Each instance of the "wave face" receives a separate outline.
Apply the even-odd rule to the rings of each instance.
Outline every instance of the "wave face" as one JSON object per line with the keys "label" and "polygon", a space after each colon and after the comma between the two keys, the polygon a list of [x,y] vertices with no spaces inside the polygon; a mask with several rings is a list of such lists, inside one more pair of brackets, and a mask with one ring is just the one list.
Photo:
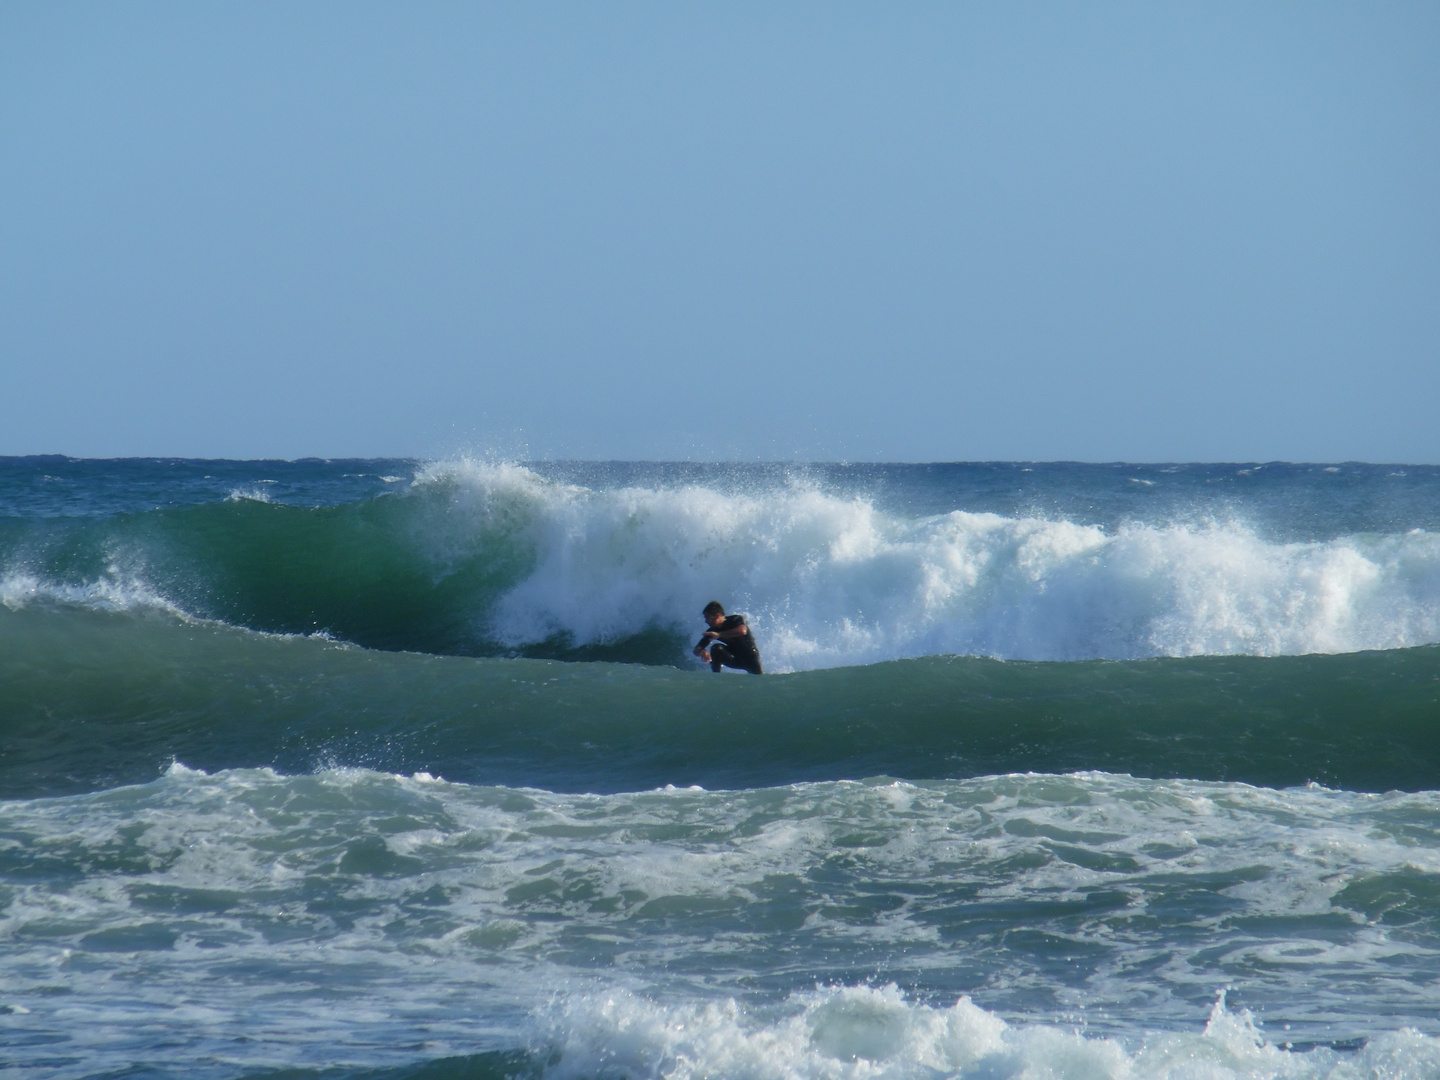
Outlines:
{"label": "wave face", "polygon": [[765,679],[714,677],[657,667],[430,656],[362,650],[319,639],[266,635],[149,612],[30,608],[0,611],[0,683],[6,687],[6,735],[0,761],[0,791],[31,796],[64,794],[148,780],[172,758],[209,770],[263,766],[301,773],[335,762],[404,773],[427,771],[461,782],[616,792],[673,783],[732,789],[889,774],[916,780],[1012,772],[1092,770],[1281,786],[1318,782],[1354,790],[1428,789],[1440,773],[1440,648],[1334,656],[1205,658],[1041,663],[934,657]]}
{"label": "wave face", "polygon": [[[1332,473],[1271,469],[1276,480],[1250,483],[1259,470],[1150,471],[1090,467],[1062,499],[1047,493],[1067,477],[1047,473],[1026,490],[1028,473],[824,470],[699,475],[678,467],[652,475],[594,467],[583,484],[556,466],[548,478],[529,468],[459,461],[414,468],[406,481],[370,462],[379,494],[327,505],[316,479],[285,487],[229,477],[226,499],[119,514],[0,518],[0,600],[12,607],[49,599],[105,606],[153,605],[266,632],[326,634],[369,647],[467,655],[506,655],[682,664],[699,629],[698,607],[714,596],[749,615],[770,669],[784,672],[948,653],[1037,660],[1328,653],[1397,648],[1440,641],[1440,533],[1429,531],[1440,481],[1434,470],[1366,478],[1395,488],[1388,504],[1370,514],[1391,530],[1329,533],[1357,522],[1354,492]],[[1351,498],[1316,493],[1297,510],[1288,499],[1331,480]],[[357,474],[342,473],[332,496],[354,495]],[[1001,499],[993,489],[1012,481],[1021,486]]]}

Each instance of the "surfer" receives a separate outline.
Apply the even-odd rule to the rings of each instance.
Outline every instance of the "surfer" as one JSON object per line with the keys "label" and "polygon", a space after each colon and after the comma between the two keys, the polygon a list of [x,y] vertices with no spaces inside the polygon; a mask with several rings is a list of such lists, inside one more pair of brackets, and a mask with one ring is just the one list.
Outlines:
{"label": "surfer", "polygon": [[703,608],[702,616],[709,627],[695,647],[694,654],[710,664],[712,671],[718,673],[724,667],[736,668],[757,675],[764,673],[757,645],[743,615],[737,614],[727,616],[722,605],[714,600]]}

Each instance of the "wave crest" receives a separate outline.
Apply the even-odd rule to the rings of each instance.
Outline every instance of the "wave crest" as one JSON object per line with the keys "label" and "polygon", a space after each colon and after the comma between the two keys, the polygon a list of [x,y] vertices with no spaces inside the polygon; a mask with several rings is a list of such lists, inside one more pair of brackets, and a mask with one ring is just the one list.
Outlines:
{"label": "wave crest", "polygon": [[423,482],[448,481],[457,505],[493,520],[500,506],[524,505],[523,531],[534,569],[496,601],[486,620],[494,638],[514,648],[566,634],[578,644],[608,643],[660,626],[680,634],[698,627],[698,608],[712,597],[748,614],[775,670],[813,668],[934,654],[968,654],[1020,659],[1112,659],[1209,654],[1273,655],[1397,648],[1440,641],[1440,536],[1423,532],[1282,544],[1267,542],[1241,523],[1129,524],[1112,532],[1074,522],[960,511],[914,519],[885,514],[864,498],[838,498],[801,483],[738,495],[701,487],[596,491],[551,483],[522,468],[465,462],[430,467]]}
{"label": "wave crest", "polygon": [[48,581],[27,573],[12,573],[0,579],[0,605],[13,611],[21,610],[36,604],[64,605],[111,611],[157,610],[182,619],[188,618],[187,613],[154,590],[142,580],[111,574],[86,582],[72,584]]}

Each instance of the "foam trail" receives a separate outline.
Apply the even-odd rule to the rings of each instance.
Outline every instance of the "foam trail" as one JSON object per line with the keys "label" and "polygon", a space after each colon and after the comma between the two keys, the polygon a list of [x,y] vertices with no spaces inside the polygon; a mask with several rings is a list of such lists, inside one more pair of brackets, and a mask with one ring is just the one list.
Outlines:
{"label": "foam trail", "polygon": [[444,485],[456,507],[491,522],[502,513],[524,521],[522,532],[534,551],[534,569],[495,603],[487,622],[496,639],[515,647],[566,634],[578,644],[613,642],[657,626],[683,633],[692,628],[688,615],[713,596],[747,613],[758,631],[769,666],[778,670],[824,667],[930,654],[973,654],[1022,659],[1130,658],[1211,654],[1271,655],[1395,648],[1440,641],[1440,536],[1422,531],[1285,544],[1266,541],[1242,524],[1129,524],[1112,531],[1072,522],[959,511],[916,519],[885,514],[864,498],[839,498],[800,484],[740,495],[703,488],[593,490],[549,483],[521,467],[449,461],[422,471],[417,486]]}

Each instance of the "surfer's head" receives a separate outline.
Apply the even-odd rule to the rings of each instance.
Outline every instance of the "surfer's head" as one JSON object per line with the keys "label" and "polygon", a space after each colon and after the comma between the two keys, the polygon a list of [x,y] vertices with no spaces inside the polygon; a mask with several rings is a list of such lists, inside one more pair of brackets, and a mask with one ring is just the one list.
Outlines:
{"label": "surfer's head", "polygon": [[722,605],[717,601],[711,601],[702,609],[702,615],[707,624],[713,626],[725,618],[725,611]]}

